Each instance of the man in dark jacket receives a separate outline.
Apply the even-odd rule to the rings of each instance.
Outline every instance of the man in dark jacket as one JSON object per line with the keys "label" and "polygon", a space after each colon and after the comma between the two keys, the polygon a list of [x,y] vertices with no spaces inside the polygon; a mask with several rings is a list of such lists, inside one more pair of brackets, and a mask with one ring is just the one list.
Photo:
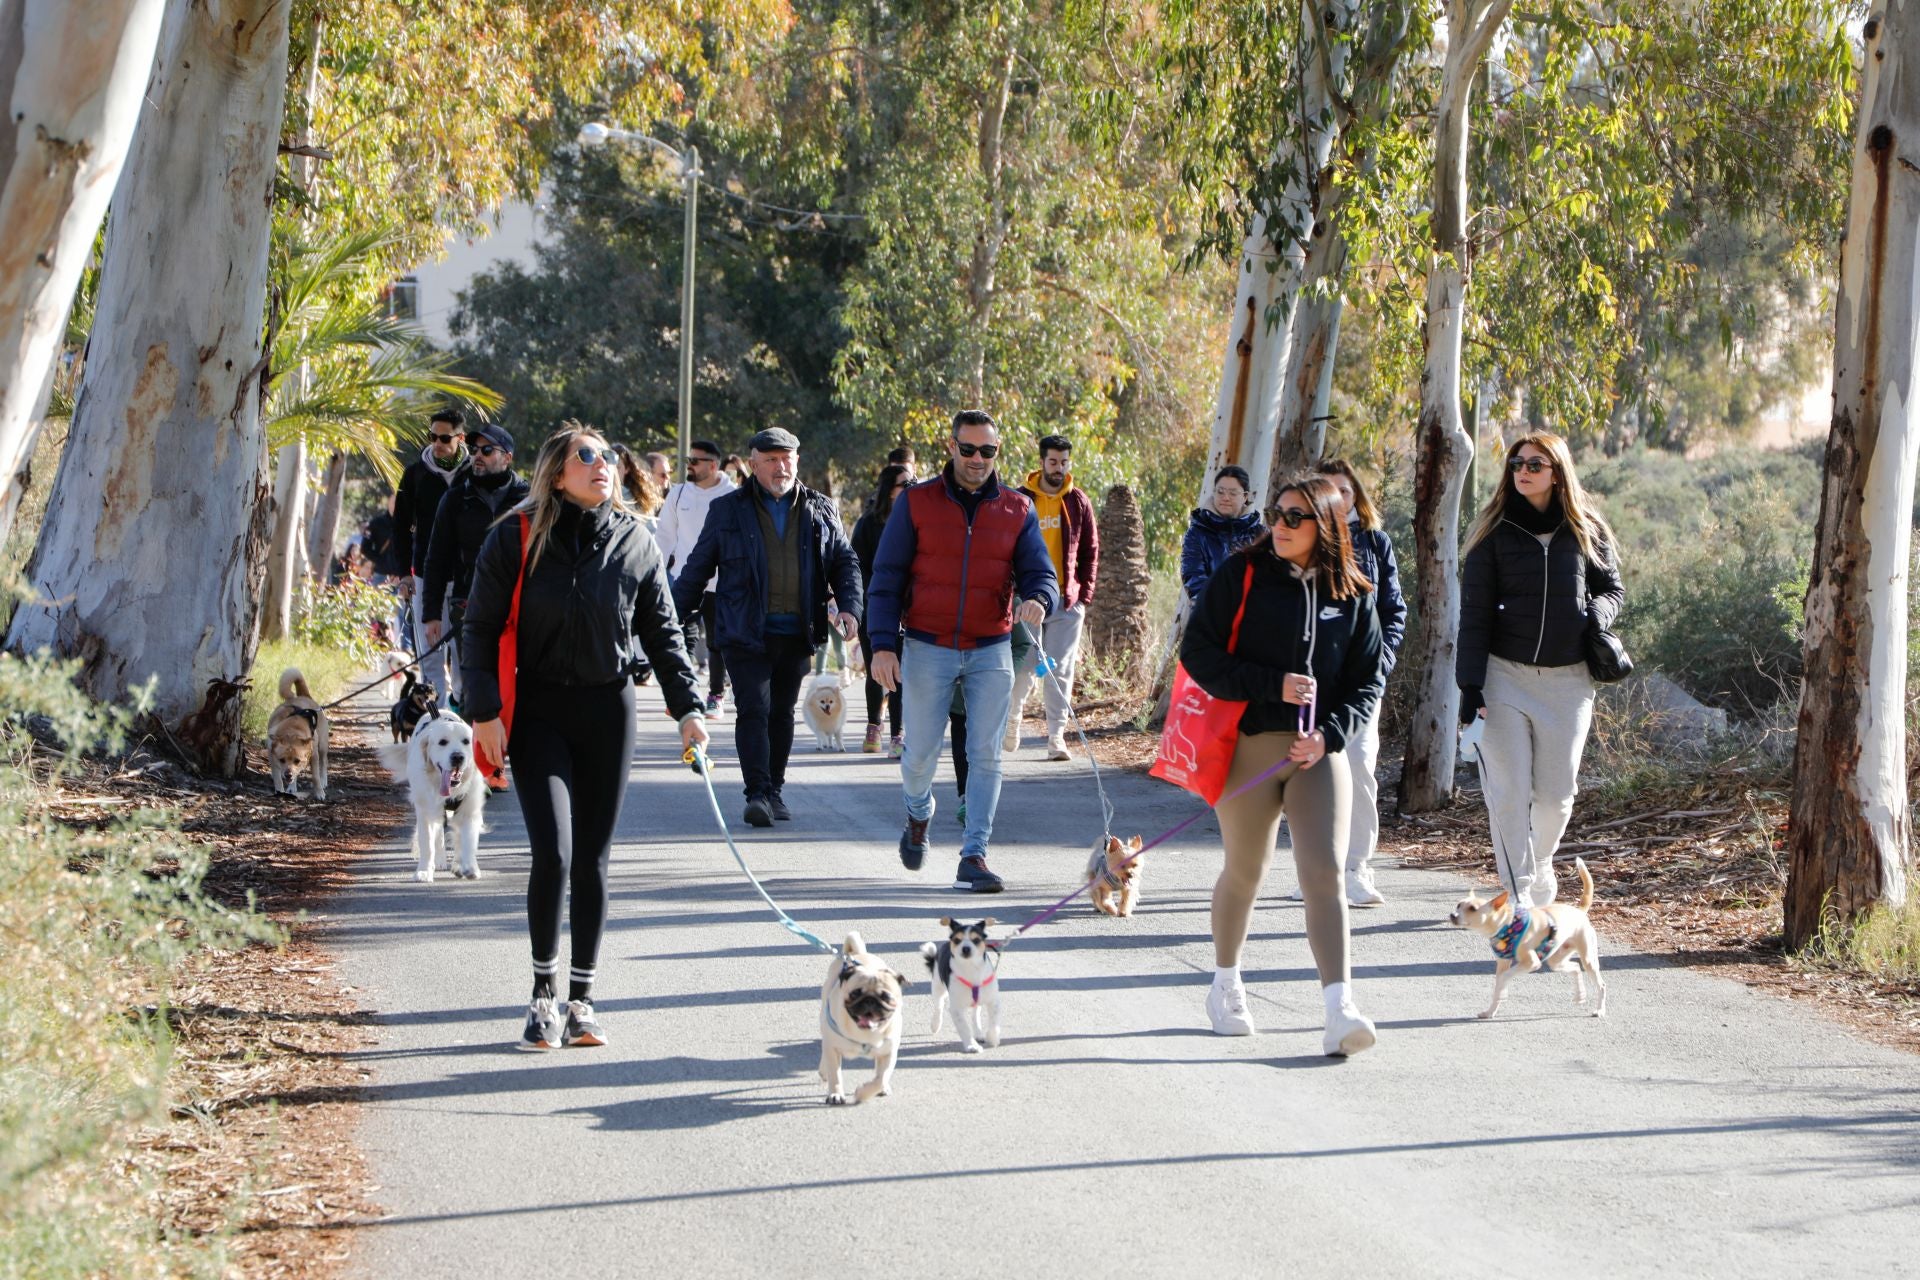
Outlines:
{"label": "man in dark jacket", "polygon": [[918,871],[928,850],[928,829],[934,811],[932,783],[955,685],[962,688],[968,712],[967,818],[954,889],[997,893],[1004,884],[985,864],[1001,783],[1001,741],[1010,707],[1013,677],[1009,638],[1015,616],[1036,634],[1060,601],[1057,577],[1030,500],[997,482],[994,460],[1001,445],[996,423],[984,410],[964,410],[953,418],[947,465],[939,476],[908,489],[894,505],[876,555],[869,600],[870,673],[886,690],[902,689],[904,748],[901,762],[907,821],[898,847],[903,866]]}
{"label": "man in dark jacket", "polygon": [[[1039,440],[1041,468],[1030,473],[1019,491],[1033,503],[1042,537],[1053,563],[1060,591],[1061,607],[1046,620],[1039,634],[1040,648],[1055,667],[1052,675],[1042,678],[1048,760],[1069,761],[1074,758],[1065,741],[1068,713],[1087,606],[1094,596],[1100,550],[1095,512],[1087,494],[1075,485],[1070,469],[1071,442],[1064,436],[1048,435]],[[1017,750],[1024,704],[1038,674],[1036,666],[1022,663],[1016,673],[1003,749]]]}
{"label": "man in dark jacket", "polygon": [[830,626],[849,641],[855,635],[862,602],[859,566],[831,500],[797,483],[798,438],[778,428],[758,432],[749,443],[750,483],[712,501],[699,537],[673,584],[675,602],[682,620],[697,617],[707,585],[717,572],[714,637],[734,685],[736,749],[744,778],[746,823],[761,828],[792,817],[782,793],[794,732],[794,712],[817,645],[827,641]]}
{"label": "man in dark jacket", "polygon": [[479,549],[491,527],[502,515],[527,496],[529,484],[512,473],[513,439],[504,428],[488,423],[469,432],[466,441],[471,460],[454,477],[438,507],[423,566],[421,612],[428,646],[437,645],[444,630],[451,629],[455,636],[448,665],[458,669],[458,641]]}
{"label": "man in dark jacket", "polygon": [[[438,506],[458,469],[468,460],[463,442],[464,414],[455,408],[437,411],[429,422],[429,444],[404,471],[394,498],[395,555],[410,576],[402,580],[401,595],[413,601],[414,628],[413,649],[421,656],[420,671],[443,701],[449,695],[449,676],[443,653],[427,653],[432,644],[426,638],[424,611],[424,564]],[[442,616],[445,602],[436,600],[434,616]]]}

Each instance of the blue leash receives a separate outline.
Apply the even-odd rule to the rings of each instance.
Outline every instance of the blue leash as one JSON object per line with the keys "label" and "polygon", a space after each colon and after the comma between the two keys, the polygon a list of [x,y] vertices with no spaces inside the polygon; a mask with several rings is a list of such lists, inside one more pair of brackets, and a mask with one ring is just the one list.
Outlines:
{"label": "blue leash", "polygon": [[[1032,639],[1037,672],[1050,679],[1061,695],[1070,721],[1091,766],[1093,778],[1103,811],[1103,849],[1105,837],[1111,837],[1114,807],[1105,791],[1098,761],[1058,671],[1058,663],[1045,652],[1038,635],[1023,622],[1016,620],[1016,624]],[[1018,718],[1021,708],[1011,708],[1010,714]]]}
{"label": "blue leash", "polygon": [[683,758],[703,780],[713,814],[728,847],[746,877],[775,915],[782,927],[814,947],[829,954],[837,954],[838,950],[794,921],[769,895],[743,858],[732,837],[721,810],[713,785],[709,760],[704,750],[698,746],[691,746],[684,752]]}

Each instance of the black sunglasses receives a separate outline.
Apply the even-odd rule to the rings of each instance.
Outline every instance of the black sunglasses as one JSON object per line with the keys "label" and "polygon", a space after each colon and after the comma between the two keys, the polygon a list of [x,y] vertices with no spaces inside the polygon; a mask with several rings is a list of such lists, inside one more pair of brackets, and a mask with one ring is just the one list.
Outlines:
{"label": "black sunglasses", "polygon": [[697,455],[690,455],[688,459],[688,465],[701,464],[718,464],[720,459],[713,457]]}
{"label": "black sunglasses", "polygon": [[1508,462],[1510,472],[1517,474],[1523,471],[1536,475],[1545,470],[1557,469],[1554,464],[1550,461],[1536,457],[1530,458],[1514,457]]}
{"label": "black sunglasses", "polygon": [[1289,530],[1297,530],[1302,523],[1315,522],[1315,517],[1311,511],[1292,508],[1278,510],[1275,514],[1275,521],[1282,524]]}
{"label": "black sunglasses", "polygon": [[476,447],[476,452],[483,457],[488,457],[507,452],[504,448],[493,444],[483,444]]}
{"label": "black sunglasses", "polygon": [[597,450],[590,446],[583,446],[576,448],[574,456],[583,464],[590,467],[597,462],[603,462],[612,467],[618,465],[618,456],[613,447],[608,447]]}
{"label": "black sunglasses", "polygon": [[956,441],[954,445],[961,456],[970,458],[977,455],[990,460],[995,458],[1001,447],[994,444],[983,444],[979,445]]}
{"label": "black sunglasses", "polygon": [[453,434],[448,434],[430,433],[430,439],[435,442],[440,443],[449,443],[454,441],[460,437]]}

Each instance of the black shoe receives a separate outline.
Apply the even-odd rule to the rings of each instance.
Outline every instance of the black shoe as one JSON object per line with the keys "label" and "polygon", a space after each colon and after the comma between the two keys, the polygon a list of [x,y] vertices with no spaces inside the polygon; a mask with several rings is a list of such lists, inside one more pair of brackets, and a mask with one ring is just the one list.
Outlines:
{"label": "black shoe", "polygon": [[775,819],[781,821],[792,821],[792,812],[785,803],[780,792],[776,790],[767,798],[767,802]]}
{"label": "black shoe", "polygon": [[987,868],[984,856],[975,855],[962,858],[959,863],[953,889],[980,893],[998,893],[1004,888],[1003,880]]}
{"label": "black shoe", "polygon": [[918,871],[928,850],[928,831],[930,819],[918,820],[908,817],[899,844],[899,855],[903,866],[909,871]]}
{"label": "black shoe", "polygon": [[765,797],[755,797],[748,800],[745,808],[744,819],[748,825],[761,828],[772,827],[774,820],[774,810]]}

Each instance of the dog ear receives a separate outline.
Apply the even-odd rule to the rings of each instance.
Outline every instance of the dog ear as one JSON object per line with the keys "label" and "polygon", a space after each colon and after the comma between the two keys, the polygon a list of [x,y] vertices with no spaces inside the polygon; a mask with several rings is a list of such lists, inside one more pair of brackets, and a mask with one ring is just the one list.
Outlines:
{"label": "dog ear", "polygon": [[431,766],[431,758],[429,752],[428,735],[419,731],[421,726],[425,724],[427,720],[423,719],[415,728],[414,741],[421,758],[423,765]]}
{"label": "dog ear", "polygon": [[839,975],[838,981],[843,984],[858,972],[859,965],[850,962],[844,962]]}
{"label": "dog ear", "polygon": [[990,926],[999,922],[994,917],[986,917],[980,923],[980,927],[983,932]]}
{"label": "dog ear", "polygon": [[1500,909],[1506,905],[1509,899],[1509,895],[1507,891],[1503,890],[1486,904],[1487,908],[1496,910]]}
{"label": "dog ear", "polygon": [[938,922],[950,931],[955,927],[951,917],[941,917]]}

